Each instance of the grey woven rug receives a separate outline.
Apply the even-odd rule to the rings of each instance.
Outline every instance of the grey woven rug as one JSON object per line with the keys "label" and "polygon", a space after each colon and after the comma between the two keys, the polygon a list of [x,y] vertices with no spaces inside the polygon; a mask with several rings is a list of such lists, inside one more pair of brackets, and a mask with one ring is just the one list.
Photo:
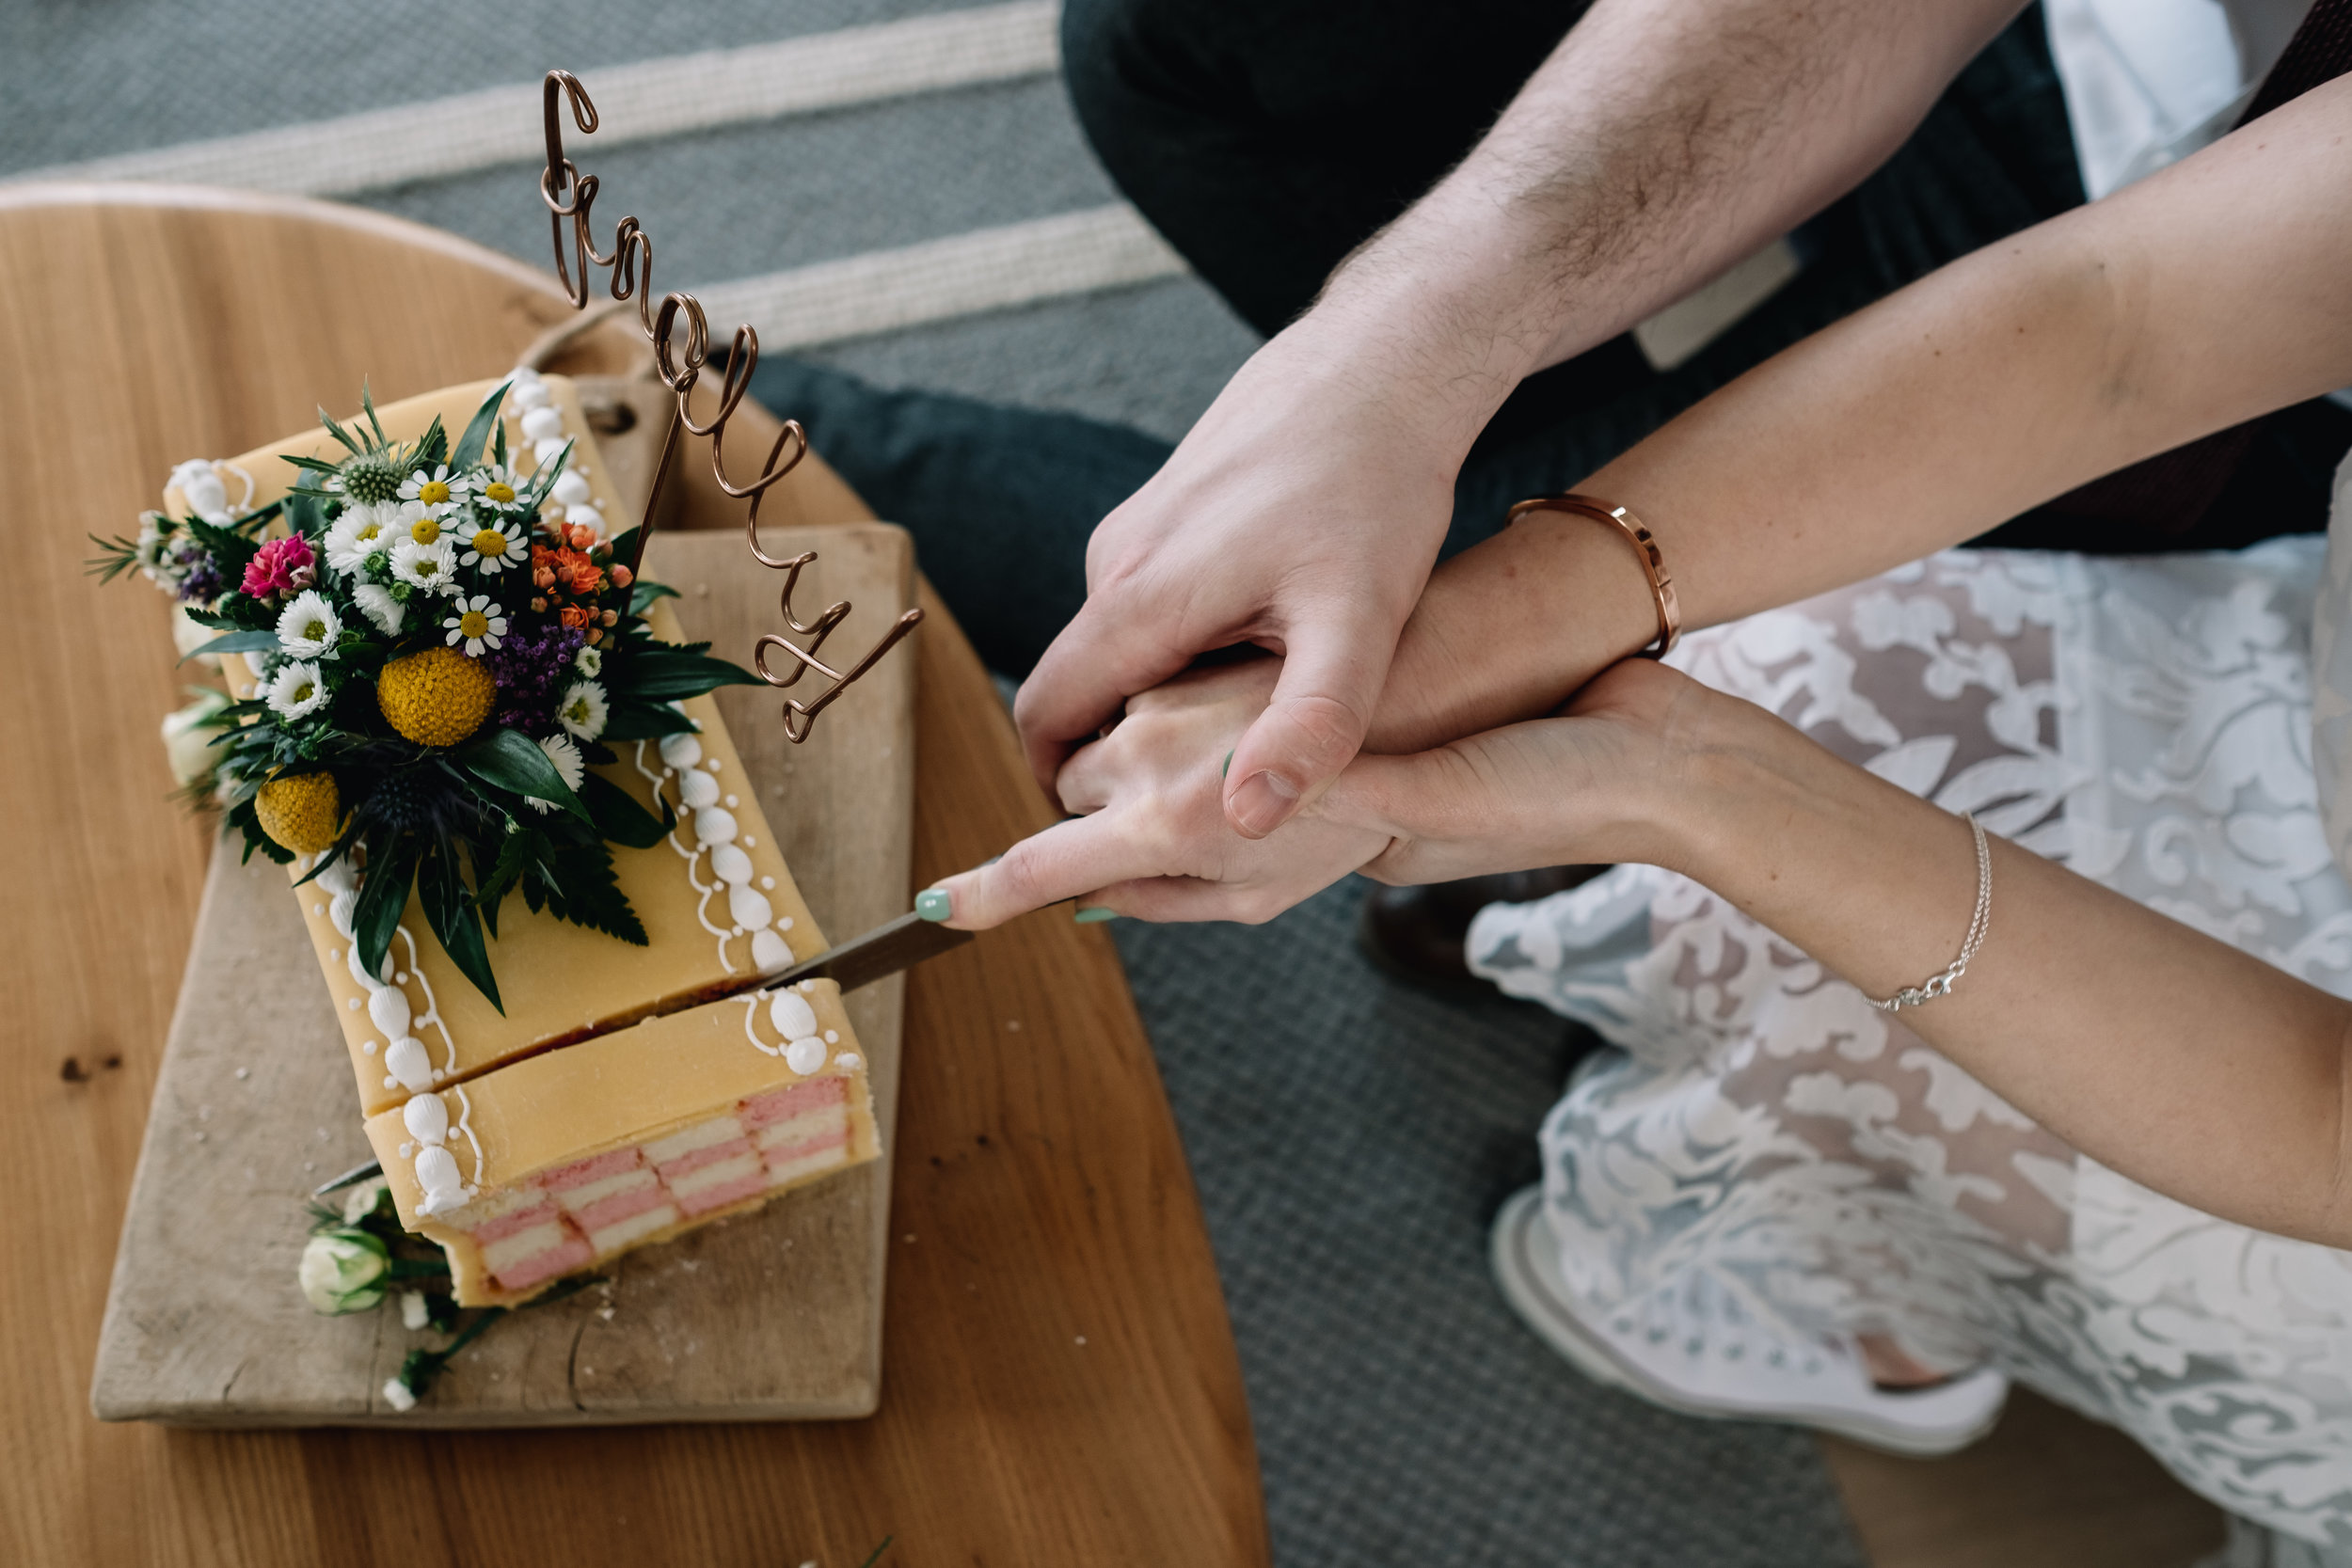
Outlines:
{"label": "grey woven rug", "polygon": [[1811,1439],[1787,1429],[1687,1420],[1588,1383],[1518,1325],[1486,1278],[1486,1227],[1505,1196],[1537,1177],[1534,1133],[1581,1043],[1551,1014],[1498,997],[1442,1000],[1387,979],[1357,952],[1349,936],[1364,884],[1351,879],[1263,927],[1114,926],[1190,1155],[1227,1291],[1248,1386],[1279,1564],[1321,1564],[1832,1565],[1862,1562]]}
{"label": "grey woven rug", "polygon": [[[1821,1568],[1862,1561],[1810,1439],[1784,1430],[1686,1421],[1589,1385],[1514,1323],[1485,1275],[1485,1226],[1503,1196],[1535,1176],[1533,1131],[1560,1087],[1571,1048],[1565,1024],[1501,999],[1442,1002],[1389,984],[1355,954],[1348,936],[1359,887],[1342,886],[1263,928],[1116,927],[1194,1166],[1240,1341],[1279,1565],[1520,1564]],[[406,0],[391,11],[274,0],[119,0],[107,6],[0,3],[0,174],[268,129],[526,80],[551,63],[594,72],[654,55],[755,44],[943,10],[934,0],[673,0],[655,10],[620,0]],[[694,286],[1091,207],[1113,200],[1049,75],[680,135],[597,154],[612,215],[634,210],[660,238],[663,286]],[[1122,420],[1177,437],[1256,341],[1204,287],[1188,277],[838,343],[809,355],[872,379]],[[530,167],[515,164],[357,194],[355,200],[450,228],[543,266],[546,234]]]}

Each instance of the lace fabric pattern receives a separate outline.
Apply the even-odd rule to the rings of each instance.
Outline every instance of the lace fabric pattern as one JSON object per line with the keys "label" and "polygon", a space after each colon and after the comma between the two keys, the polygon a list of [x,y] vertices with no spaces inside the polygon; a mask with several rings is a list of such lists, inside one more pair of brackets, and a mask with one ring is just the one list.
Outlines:
{"label": "lace fabric pattern", "polygon": [[[2352,1562],[2352,1255],[2258,1232],[2186,1209],[2076,1153],[1804,955],[1684,877],[1630,864],[1547,901],[1485,911],[1469,938],[1473,967],[1504,990],[1589,1023],[1621,1050],[1590,1059],[1542,1128],[1547,1210],[1572,1289],[1613,1307],[1702,1269],[1754,1311],[1803,1334],[1885,1333],[1928,1365],[1954,1370],[1987,1360],[2055,1399],[2130,1431],[2184,1480],[2223,1506]],[[1948,553],[1813,601],[1687,637],[1672,661],[1711,685],[1758,703],[1878,775],[2340,996],[2352,997],[2352,888],[2329,853],[2313,766],[2311,627],[2322,544],[2295,538],[2231,555],[2115,560],[1990,551]]]}

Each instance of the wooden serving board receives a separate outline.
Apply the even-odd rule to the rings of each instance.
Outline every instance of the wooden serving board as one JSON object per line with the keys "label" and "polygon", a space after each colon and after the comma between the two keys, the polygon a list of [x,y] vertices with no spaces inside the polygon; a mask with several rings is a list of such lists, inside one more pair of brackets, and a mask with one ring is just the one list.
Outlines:
{"label": "wooden serving board", "polygon": [[[411,1349],[438,1347],[444,1336],[403,1329],[397,1307],[335,1319],[313,1314],[294,1283],[312,1186],[370,1157],[336,1021],[282,869],[223,846],[214,857],[127,1210],[96,1360],[91,1403],[99,1418],[222,1427],[319,1425],[512,1426],[839,1418],[870,1415],[879,1402],[882,1293],[904,983],[897,976],[851,994],[848,1008],[869,1061],[883,1159],[685,1237],[626,1256],[602,1270],[611,1284],[509,1316],[460,1354],[412,1413],[392,1413],[380,1391]],[[755,686],[723,689],[719,704],[798,882],[830,941],[856,935],[906,909],[913,799],[914,648],[895,651],[822,714],[806,745],[785,740],[779,695]],[[672,532],[655,538],[646,569],[682,593],[677,610],[688,633],[748,667],[756,636],[784,629],[777,575],[751,561],[739,532]],[[835,598],[855,604],[826,654],[861,654],[914,599],[913,550],[902,531],[879,524],[770,532],[771,555],[818,549],[795,605],[804,619]]]}

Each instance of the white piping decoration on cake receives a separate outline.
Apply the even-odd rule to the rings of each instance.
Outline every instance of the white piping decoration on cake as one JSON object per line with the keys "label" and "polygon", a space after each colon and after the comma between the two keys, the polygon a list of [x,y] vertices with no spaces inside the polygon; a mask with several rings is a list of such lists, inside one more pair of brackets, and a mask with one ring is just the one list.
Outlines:
{"label": "white piping decoration on cake", "polygon": [[462,1110],[457,1129],[472,1143],[475,1156],[475,1185],[461,1181],[455,1159],[446,1146],[451,1130],[447,1106],[440,1094],[418,1093],[403,1107],[403,1121],[413,1141],[402,1144],[401,1154],[407,1158],[413,1149],[415,1180],[422,1196],[417,1207],[422,1215],[438,1215],[463,1206],[478,1194],[483,1166],[482,1151],[469,1126],[471,1107],[462,1088],[456,1088]]}
{"label": "white piping decoration on cake", "polygon": [[[676,778],[676,798],[673,808],[682,822],[691,816],[695,847],[690,849],[674,831],[667,836],[672,847],[687,863],[687,878],[698,895],[697,919],[717,940],[717,956],[725,974],[734,974],[738,969],[727,951],[731,940],[749,937],[749,963],[754,970],[769,970],[790,962],[792,952],[780,933],[790,929],[794,921],[788,916],[779,919],[766,895],[752,885],[755,867],[743,847],[753,842],[740,834],[738,819],[723,804],[715,777],[716,760],[704,767],[701,741],[691,733],[662,736],[657,747],[664,767],[658,775],[644,764],[644,741],[636,743],[634,763],[640,774],[651,782],[657,802],[672,804],[663,788],[671,778]],[[733,927],[723,928],[709,920],[707,911],[711,896],[724,887]],[[697,874],[697,862],[705,852],[710,856],[713,881],[707,885]]]}
{"label": "white piping decoration on cake", "polygon": [[[251,475],[239,466],[224,461],[191,459],[177,465],[166,482],[167,488],[179,488],[184,505],[211,526],[227,528],[236,519],[249,514],[257,486]],[[245,492],[241,502],[230,503],[218,475],[224,470],[242,481]]]}
{"label": "white piping decoration on cake", "polygon": [[[822,1030],[815,1012],[802,993],[809,988],[804,981],[798,991],[791,988],[754,993],[743,998],[747,1006],[743,1030],[751,1043],[765,1054],[783,1057],[788,1069],[803,1078],[814,1077],[828,1067],[829,1044],[838,1040],[837,1031]],[[785,1043],[771,1046],[760,1039],[753,1024],[763,998],[767,1001],[771,1024]],[[838,1060],[846,1070],[854,1070],[859,1062],[853,1053],[844,1053]]]}
{"label": "white piping decoration on cake", "polygon": [[478,1190],[482,1180],[485,1162],[484,1152],[478,1139],[470,1128],[470,1099],[461,1085],[450,1090],[458,1097],[460,1107],[460,1117],[456,1129],[465,1135],[472,1150],[474,1159],[473,1185],[469,1188],[469,1196]]}
{"label": "white piping decoration on cake", "polygon": [[[527,445],[532,452],[533,472],[551,461],[573,442],[564,434],[564,416],[536,370],[519,365],[512,373],[505,417],[517,426],[516,451]],[[587,468],[577,461],[578,448],[552,487],[549,504],[543,506],[541,515],[556,521],[590,527],[601,540],[609,533],[605,519],[593,501]]]}
{"label": "white piping decoration on cake", "polygon": [[[371,1022],[387,1037],[382,1053],[387,1072],[383,1086],[420,1093],[454,1073],[458,1066],[453,1035],[439,1014],[434,990],[420,965],[417,940],[405,924],[396,927],[396,935],[406,942],[409,967],[403,978],[413,977],[424,995],[425,1007],[416,1014],[406,994],[394,981],[398,971],[389,950],[380,974],[371,976],[360,963],[354,919],[361,875],[340,858],[315,874],[314,881],[329,895],[328,920],[338,934],[350,943],[345,961],[348,972],[366,993],[365,1006]],[[421,1033],[429,1025],[443,1036],[447,1063],[443,1069],[433,1069]],[[375,1055],[379,1043],[372,1038],[363,1041],[363,1053]],[[313,856],[302,862],[306,869],[316,863]]]}

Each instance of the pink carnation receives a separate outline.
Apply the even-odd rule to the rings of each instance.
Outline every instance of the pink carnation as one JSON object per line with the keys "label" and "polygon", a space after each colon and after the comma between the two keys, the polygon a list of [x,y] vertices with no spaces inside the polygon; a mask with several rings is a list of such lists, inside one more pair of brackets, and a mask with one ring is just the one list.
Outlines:
{"label": "pink carnation", "polygon": [[310,586],[315,579],[315,564],[312,547],[305,536],[295,534],[264,542],[246,568],[241,585],[243,593],[259,599],[281,591],[297,590]]}

